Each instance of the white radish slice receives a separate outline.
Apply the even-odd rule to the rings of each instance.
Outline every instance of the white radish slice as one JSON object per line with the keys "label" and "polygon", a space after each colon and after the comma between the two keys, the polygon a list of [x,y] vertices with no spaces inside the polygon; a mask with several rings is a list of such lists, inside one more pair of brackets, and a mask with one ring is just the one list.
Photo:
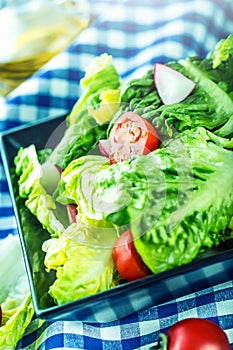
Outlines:
{"label": "white radish slice", "polygon": [[177,103],[183,101],[193,90],[196,85],[196,83],[179,72],[165,65],[158,63],[156,63],[154,67],[154,81],[159,95],[163,103],[166,105]]}
{"label": "white radish slice", "polygon": [[101,139],[103,140],[99,140],[98,145],[100,153],[104,156],[109,157],[109,141],[106,139]]}

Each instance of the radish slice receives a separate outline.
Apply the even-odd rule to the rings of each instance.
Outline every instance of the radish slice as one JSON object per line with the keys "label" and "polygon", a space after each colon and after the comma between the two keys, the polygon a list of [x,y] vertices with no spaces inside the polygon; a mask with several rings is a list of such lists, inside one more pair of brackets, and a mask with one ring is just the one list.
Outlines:
{"label": "radish slice", "polygon": [[78,213],[77,209],[77,205],[75,204],[68,204],[67,206],[67,210],[70,223],[74,223],[78,222],[76,221],[76,217]]}
{"label": "radish slice", "polygon": [[167,66],[162,64],[156,63],[154,67],[154,81],[159,95],[163,103],[166,105],[177,103],[183,101],[192,91],[196,85],[196,83],[185,76],[179,72]]}
{"label": "radish slice", "polygon": [[109,141],[106,139],[102,139],[104,140],[99,140],[98,145],[100,153],[104,156],[109,157]]}

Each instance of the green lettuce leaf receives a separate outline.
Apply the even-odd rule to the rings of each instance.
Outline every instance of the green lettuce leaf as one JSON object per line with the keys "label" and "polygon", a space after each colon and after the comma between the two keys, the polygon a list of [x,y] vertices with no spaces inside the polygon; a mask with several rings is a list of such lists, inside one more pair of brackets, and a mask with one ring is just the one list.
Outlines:
{"label": "green lettuce leaf", "polygon": [[155,88],[154,79],[154,69],[150,69],[140,78],[134,79],[124,84],[121,90],[121,105],[122,105],[121,109],[124,111],[133,111],[138,114],[142,116],[146,119],[151,119],[150,112],[154,112],[162,103],[160,98]]}
{"label": "green lettuce leaf", "polygon": [[102,220],[101,210],[97,207],[93,208],[93,198],[95,195],[96,187],[94,186],[95,182],[96,175],[101,169],[108,168],[110,165],[109,161],[106,157],[95,155],[87,155],[89,156],[84,156],[72,161],[62,173],[61,178],[58,189],[57,194],[56,200],[62,204],[65,205],[70,203],[74,203],[78,204],[78,209],[79,215],[84,215],[90,219]]}
{"label": "green lettuce leaf", "polygon": [[30,212],[36,216],[38,220],[47,231],[54,237],[60,236],[64,230],[64,226],[60,220],[56,217],[59,217],[57,211],[58,207],[53,199],[45,190],[38,180],[34,185],[34,189],[33,189],[25,203],[26,207],[30,210]]}
{"label": "green lettuce leaf", "polygon": [[120,97],[120,89],[105,89],[107,90],[102,90],[100,94],[98,92],[94,95],[92,100],[88,107],[88,110],[89,114],[93,116],[93,117],[96,121],[100,125],[111,121],[113,117],[119,109]]}
{"label": "green lettuce leaf", "polygon": [[[230,95],[225,91],[215,82],[208,77],[208,72],[202,71],[198,65],[191,59],[184,60],[180,60],[180,62],[185,68],[188,72],[188,76],[193,78],[197,82],[199,87],[205,91],[208,95],[210,99],[211,106],[214,110],[213,117],[216,124],[210,127],[212,129],[218,127],[218,129],[214,131],[218,136],[225,137],[232,136],[233,132],[233,101]],[[233,73],[231,69],[231,79],[233,79]],[[218,81],[220,82],[221,77]],[[206,127],[209,128],[207,124]],[[202,125],[200,126],[206,126]]]}
{"label": "green lettuce leaf", "polygon": [[18,181],[19,189],[19,193],[22,198],[27,198],[30,193],[33,189],[35,183],[40,179],[41,175],[41,166],[39,162],[35,146],[31,145],[26,148],[20,148],[14,160],[16,174],[20,177]]}
{"label": "green lettuce leaf", "polygon": [[[214,132],[219,137],[230,139],[233,137],[233,72],[232,68],[233,62],[233,55],[232,34],[229,37],[221,41],[216,46],[215,50],[205,58],[191,57],[174,62],[170,62],[166,64],[196,82],[196,87],[188,97],[182,102],[169,105],[163,105],[159,97],[155,86],[153,74],[153,69],[149,69],[143,77],[139,79],[135,79],[126,83],[122,88],[121,93],[121,105],[120,110],[114,118],[114,121],[121,112],[130,110],[141,115],[150,121],[158,131],[161,139],[173,137],[173,135],[176,131],[181,132],[187,129],[192,129],[198,127],[204,127],[210,131]],[[222,57],[222,60],[215,64],[216,58]]]}
{"label": "green lettuce leaf", "polygon": [[85,155],[97,145],[99,140],[106,138],[107,125],[98,125],[92,115],[84,110],[83,113],[80,113],[75,123],[71,125],[67,128],[63,138],[61,140],[57,146],[53,151],[49,159],[50,162],[59,166],[64,170],[72,160],[76,159]]}
{"label": "green lettuce leaf", "polygon": [[99,96],[103,89],[119,89],[120,84],[119,76],[112,62],[112,56],[105,53],[101,55],[94,58],[86,69],[85,76],[80,80],[80,84],[83,91],[80,97],[74,106],[68,118],[69,124],[75,124],[78,115],[85,107],[92,95],[98,92]]}
{"label": "green lettuce leaf", "polygon": [[[212,74],[209,73],[212,68],[212,61],[207,64],[207,60],[203,60],[196,58],[187,58],[178,62],[170,63],[169,66],[174,69],[175,69],[196,82],[196,86],[192,93],[182,102],[170,105],[163,105],[154,111],[154,119],[153,116],[153,112],[151,113],[152,123],[159,132],[166,137],[172,137],[174,132],[181,132],[187,129],[199,127],[204,127],[219,136],[224,137],[232,137],[233,128],[232,125],[233,102],[229,92],[225,91],[219,83],[226,80],[226,75],[224,74],[216,76],[214,81]],[[233,81],[233,74],[231,70],[231,74],[227,76],[229,80]]]}
{"label": "green lettuce leaf", "polygon": [[218,42],[216,46],[214,51],[210,53],[209,57],[210,56],[213,62],[213,67],[214,69],[218,67],[223,63],[229,59],[229,57],[232,57],[233,59],[233,34],[231,34],[225,39],[223,39]]}
{"label": "green lettuce leaf", "polygon": [[54,299],[57,304],[61,304],[72,301],[98,293],[112,288],[115,284],[114,276],[115,270],[115,266],[112,257],[112,249],[117,236],[117,229],[89,225],[79,221],[78,223],[70,225],[61,237],[48,240],[43,245],[43,249],[46,253],[45,260],[45,265],[48,271],[52,269],[56,270],[56,280],[49,289],[49,293]]}
{"label": "green lettuce leaf", "polygon": [[[48,231],[53,236],[60,236],[64,230],[64,224],[66,224],[66,218],[64,212],[60,206],[53,201],[52,195],[47,192],[43,185],[45,176],[42,165],[40,163],[36,149],[34,145],[30,145],[29,147],[21,148],[14,160],[15,164],[15,170],[18,177],[19,192],[19,196],[26,199],[25,204],[32,214],[36,216],[38,220]],[[63,217],[63,223],[59,220]]]}
{"label": "green lettuce leaf", "polygon": [[[155,190],[152,185],[148,192],[147,204],[143,212],[139,217],[138,211],[133,208],[129,208],[129,216],[132,223],[131,227],[135,240],[135,247],[148,267],[155,273],[161,272],[171,268],[185,264],[191,261],[204,251],[212,247],[217,245],[226,238],[230,238],[226,229],[228,226],[233,213],[233,153],[229,151],[217,146],[211,142],[203,142],[203,136],[206,137],[205,129],[201,129],[201,133],[197,134],[190,132],[184,135],[183,141],[188,145],[187,150],[191,165],[192,172],[188,177],[185,170],[180,169],[181,175],[177,175],[170,191],[169,184],[166,187],[166,200],[160,214],[156,213],[157,201],[153,194]],[[176,155],[175,161],[179,163],[183,159],[179,159],[181,155]],[[177,186],[177,190],[175,201],[172,197]],[[151,214],[151,208],[155,208],[155,213]],[[175,147],[174,141],[168,147]],[[138,219],[134,220],[136,212],[138,214]]]}
{"label": "green lettuce leaf", "polygon": [[85,155],[97,145],[100,139],[105,139],[109,122],[113,117],[119,107],[120,82],[118,74],[112,62],[112,56],[106,54],[102,54],[94,59],[87,68],[85,76],[80,82],[83,91],[80,97],[72,109],[71,113],[67,117],[67,127],[63,137],[57,146],[53,151],[49,159],[51,163],[58,165],[63,169],[73,160]]}
{"label": "green lettuce leaf", "polygon": [[135,241],[135,247],[148,267],[156,273],[190,262],[203,251],[219,243],[224,239],[225,231],[233,214],[233,152],[220,147],[210,141],[207,131],[203,127],[178,134],[161,148],[145,156],[138,156],[128,162],[123,162],[102,170],[98,173],[94,184],[95,190],[90,190],[90,193],[95,193],[92,199],[94,208],[102,209],[97,204],[103,202],[108,198],[108,205],[102,206],[103,210],[101,214],[104,219],[120,226],[130,225]]}
{"label": "green lettuce leaf", "polygon": [[0,279],[1,283],[0,296],[0,304],[2,308],[3,317],[2,322],[2,326],[0,326],[0,348],[12,350],[16,348],[17,343],[23,335],[34,314],[27,277],[19,241],[13,236],[9,235],[0,245],[0,254],[1,266]]}

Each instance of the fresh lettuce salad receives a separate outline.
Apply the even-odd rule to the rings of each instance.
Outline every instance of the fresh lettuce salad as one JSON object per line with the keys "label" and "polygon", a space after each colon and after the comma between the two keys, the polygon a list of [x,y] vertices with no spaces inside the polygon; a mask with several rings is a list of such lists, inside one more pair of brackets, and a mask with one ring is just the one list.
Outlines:
{"label": "fresh lettuce salad", "polygon": [[0,256],[1,264],[0,277],[1,281],[0,300],[1,313],[0,336],[0,348],[6,350],[12,350],[16,348],[17,343],[22,337],[34,314],[26,272],[19,240],[15,237],[10,235],[0,242]]}
{"label": "fresh lettuce salad", "polygon": [[[18,181],[18,191],[26,207],[49,233],[51,238],[43,243],[46,271],[56,270],[56,279],[48,291],[56,304],[61,304],[110,289],[126,280],[119,270],[113,253],[117,242],[126,232],[131,231],[135,252],[150,273],[156,274],[193,261],[206,251],[233,237],[233,69],[233,34],[220,41],[206,58],[190,57],[148,70],[143,76],[123,84],[113,64],[112,57],[107,54],[102,54],[91,62],[81,82],[82,94],[66,120],[67,127],[63,137],[54,150],[37,150],[34,145],[20,149],[15,159],[15,170]],[[129,130],[133,139],[138,137],[138,129],[129,129],[129,123],[116,124],[123,115],[140,116],[140,123],[155,131],[151,142],[147,142],[142,152],[138,151],[131,157],[125,157],[129,152],[124,148],[124,157],[110,159],[112,131],[120,127]],[[169,87],[177,93],[181,80],[193,88],[175,103],[165,103],[160,91]],[[158,69],[175,78],[175,84],[158,77]],[[160,141],[154,148],[156,137]],[[120,137],[116,132],[114,140]]]}

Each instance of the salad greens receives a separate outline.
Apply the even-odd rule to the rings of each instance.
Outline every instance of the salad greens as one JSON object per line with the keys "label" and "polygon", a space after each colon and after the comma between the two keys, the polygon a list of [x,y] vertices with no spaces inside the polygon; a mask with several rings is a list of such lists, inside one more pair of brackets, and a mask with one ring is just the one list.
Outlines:
{"label": "salad greens", "polygon": [[[121,282],[112,258],[112,250],[118,236],[130,229],[134,239],[134,246],[146,265],[155,274],[188,263],[197,258],[205,251],[232,237],[233,203],[233,60],[233,34],[218,43],[213,51],[205,58],[190,57],[174,62],[170,62],[166,65],[191,79],[197,84],[192,92],[182,101],[172,104],[163,104],[157,91],[154,80],[154,72],[151,68],[140,78],[131,80],[122,86],[111,57],[106,54],[96,58],[87,69],[84,77],[81,82],[83,93],[67,117],[67,128],[63,137],[54,150],[36,150],[34,146],[20,149],[15,159],[15,167],[18,178],[19,194],[24,200],[27,208],[50,234],[50,238],[43,243],[46,271],[56,271],[56,280],[48,290],[57,305],[107,290]],[[107,157],[101,156],[96,146],[101,139],[107,139],[113,124],[126,111],[131,111],[140,115],[152,123],[160,137],[160,147],[146,155],[137,155],[132,159],[111,165]],[[50,164],[53,169],[54,185],[47,184],[45,164]],[[69,205],[75,206],[77,212],[72,222],[68,220]],[[59,177],[55,176],[55,166],[62,168]]]}
{"label": "salad greens", "polygon": [[222,64],[228,63],[228,70],[230,67],[230,63],[232,62],[233,56],[233,35],[229,35],[226,39],[223,39],[218,42],[216,46],[214,51],[210,53],[210,56],[213,61],[213,69],[215,69],[221,65]]}
{"label": "salad greens", "polygon": [[58,305],[78,299],[103,291],[107,290],[116,285],[117,280],[114,280],[115,268],[112,256],[112,251],[117,235],[116,229],[112,228],[106,228],[96,227],[79,221],[70,225],[61,237],[57,238],[53,238],[45,242],[42,249],[46,252],[45,263],[47,270],[53,269],[57,271],[57,278],[50,288],[50,293]]}
{"label": "salad greens", "polygon": [[79,210],[78,217],[84,215],[91,219],[100,220],[103,218],[98,214],[98,208],[94,208],[92,198],[95,197],[95,187],[92,185],[95,183],[96,173],[110,166],[108,159],[105,157],[97,155],[88,155],[79,158],[70,163],[64,171],[62,175],[58,190],[58,197],[55,199],[59,202],[65,205],[71,203],[79,203]]}
{"label": "salad greens", "polygon": [[64,227],[62,222],[58,220],[59,213],[59,205],[54,202],[51,195],[48,193],[42,184],[42,166],[39,160],[39,158],[34,145],[31,145],[25,149],[21,148],[20,149],[15,159],[15,165],[16,163],[15,171],[19,178],[18,182],[19,186],[19,195],[23,198],[27,198],[25,204],[30,211],[36,216],[39,221],[49,232],[53,236],[57,236],[61,235],[64,230]]}
{"label": "salad greens", "polygon": [[107,123],[113,116],[119,107],[120,89],[120,81],[119,76],[112,62],[112,57],[106,54],[102,54],[94,59],[87,68],[85,76],[80,82],[83,91],[79,99],[74,106],[70,114],[67,118],[67,128],[64,136],[61,141],[51,154],[50,159],[51,163],[58,165],[63,169],[74,159],[76,159],[86,154],[97,145],[98,140],[106,138]]}
{"label": "salad greens", "polygon": [[[121,112],[130,110],[141,115],[152,122],[156,129],[159,131],[162,138],[172,137],[175,131],[181,132],[184,130],[201,126],[206,128],[221,137],[232,139],[233,135],[233,116],[233,106],[232,102],[233,92],[233,75],[232,71],[233,57],[232,51],[227,61],[225,61],[213,70],[214,57],[208,59],[192,58],[183,59],[178,62],[171,62],[167,65],[195,81],[197,83],[193,93],[188,96],[184,101],[169,105],[162,104],[155,88],[154,89],[153,69],[150,69],[142,78],[133,80],[127,83],[122,92],[121,101],[123,101]],[[233,37],[232,34],[226,41]]]}
{"label": "salad greens", "polygon": [[139,156],[128,162],[128,166],[123,162],[108,168],[97,174],[96,181],[93,185],[98,191],[99,198],[92,198],[94,206],[106,197],[106,193],[116,193],[119,183],[125,184],[121,187],[119,202],[113,196],[114,205],[108,205],[108,211],[102,213],[104,219],[120,226],[129,223],[134,239],[135,246],[142,259],[152,272],[158,273],[191,261],[199,254],[208,248],[219,244],[221,240],[228,238],[227,228],[233,212],[233,152],[209,142],[205,129],[200,128],[195,131],[189,131],[179,134],[173,139],[166,142],[163,147],[145,156]]}
{"label": "salad greens", "polygon": [[0,244],[0,253],[1,265],[0,278],[1,282],[0,301],[3,316],[2,323],[0,327],[0,349],[13,350],[23,335],[34,314],[28,282],[25,268],[19,241],[14,236],[10,235]]}

